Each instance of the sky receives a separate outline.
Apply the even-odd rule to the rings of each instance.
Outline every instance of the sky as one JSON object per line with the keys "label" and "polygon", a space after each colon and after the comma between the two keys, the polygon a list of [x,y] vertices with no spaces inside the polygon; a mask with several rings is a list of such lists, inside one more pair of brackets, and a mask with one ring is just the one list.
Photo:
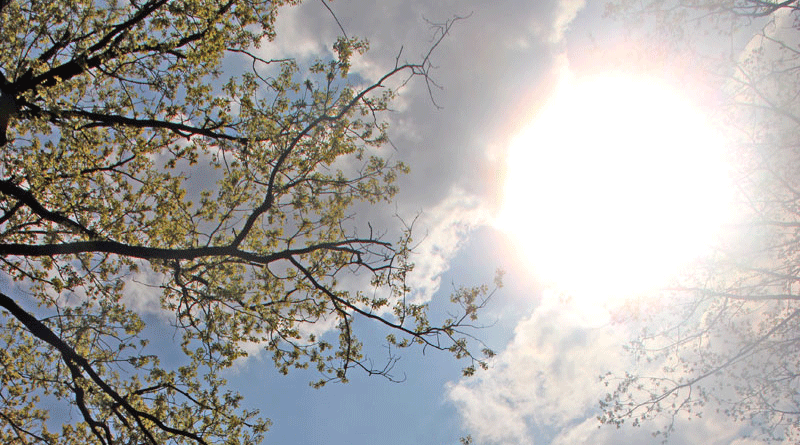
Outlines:
{"label": "sky", "polygon": [[[412,282],[418,299],[430,300],[434,313],[442,310],[455,286],[490,283],[497,268],[505,271],[505,286],[494,295],[482,317],[488,326],[476,334],[498,353],[490,368],[470,378],[461,378],[461,364],[445,353],[405,350],[394,372],[405,380],[396,384],[380,378],[353,374],[351,382],[312,389],[308,384],[316,375],[300,371],[279,376],[267,357],[254,356],[236,366],[228,380],[241,390],[247,406],[257,408],[274,422],[264,443],[296,445],[374,443],[389,445],[450,445],[470,433],[479,444],[659,444],[650,427],[618,429],[597,424],[598,401],[607,391],[597,376],[635,366],[621,347],[635,335],[635,323],[615,323],[623,304],[610,295],[642,291],[665,277],[636,282],[631,278],[648,270],[676,270],[713,229],[714,220],[727,209],[711,206],[725,189],[700,182],[721,183],[724,172],[685,172],[687,188],[679,198],[698,190],[692,210],[703,211],[703,222],[664,218],[678,213],[669,201],[675,189],[648,189],[667,210],[643,209],[647,197],[634,194],[640,184],[671,183],[670,175],[659,177],[665,158],[637,157],[687,145],[664,128],[692,128],[687,137],[710,147],[706,167],[716,161],[725,142],[705,126],[700,111],[714,100],[714,93],[687,79],[695,68],[627,45],[620,23],[603,17],[603,3],[578,0],[434,1],[427,0],[335,1],[329,5],[348,34],[368,38],[371,51],[354,61],[353,74],[372,80],[392,65],[400,49],[411,60],[425,52],[434,34],[429,22],[442,22],[454,16],[465,16],[436,50],[434,78],[443,89],[433,89],[433,101],[423,83],[412,83],[401,91],[390,118],[392,146],[382,149],[410,166],[411,172],[400,179],[397,200],[390,206],[365,209],[357,217],[390,224],[394,213],[411,218],[419,214],[418,231],[423,235],[414,259],[417,265]],[[321,2],[311,0],[279,12],[276,41],[261,49],[263,56],[293,56],[302,61],[328,55],[340,28]],[[672,444],[747,444],[745,428],[712,414],[701,419],[679,420]],[[364,338],[375,357],[383,356],[380,331],[364,324]],[[615,140],[624,127],[645,129],[650,134],[628,142]],[[643,98],[665,104],[662,116],[642,112]],[[670,229],[655,224],[653,219],[686,229],[675,240],[662,234]],[[664,251],[675,245],[674,259],[661,263],[647,251]],[[636,78],[661,88],[636,90]],[[613,152],[613,146],[637,146],[636,152]],[[609,241],[588,251],[585,245],[603,237]],[[597,92],[610,91],[614,99],[593,96]],[[634,91],[630,98],[622,98],[614,91]],[[606,201],[606,197],[626,195],[622,201]],[[597,263],[610,263],[612,267],[597,269]],[[614,287],[622,282],[631,283],[631,288]]]}

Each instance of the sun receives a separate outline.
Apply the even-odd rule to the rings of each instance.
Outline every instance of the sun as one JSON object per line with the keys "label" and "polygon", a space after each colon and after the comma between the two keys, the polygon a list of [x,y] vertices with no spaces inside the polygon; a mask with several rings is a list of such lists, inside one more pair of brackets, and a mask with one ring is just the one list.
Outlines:
{"label": "sun", "polygon": [[692,101],[657,79],[609,73],[586,79],[565,81],[528,127],[517,136],[509,150],[504,202],[496,224],[513,236],[537,277],[563,290],[595,298],[628,295],[661,286],[684,264],[704,253],[728,213],[731,190],[724,154],[724,139]]}

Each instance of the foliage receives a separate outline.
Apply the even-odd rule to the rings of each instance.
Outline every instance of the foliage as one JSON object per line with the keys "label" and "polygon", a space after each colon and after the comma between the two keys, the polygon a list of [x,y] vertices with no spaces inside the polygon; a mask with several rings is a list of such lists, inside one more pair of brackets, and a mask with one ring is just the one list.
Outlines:
{"label": "foliage", "polygon": [[[466,374],[486,363],[468,349],[466,330],[488,297],[488,288],[458,291],[452,299],[462,312],[438,325],[428,320],[426,305],[407,301],[411,227],[403,227],[399,239],[388,239],[353,217],[354,205],[390,201],[397,191],[394,180],[406,167],[383,156],[375,149],[387,141],[383,115],[395,93],[387,85],[391,78],[400,85],[414,77],[430,82],[430,52],[414,63],[398,63],[372,84],[357,86],[350,79],[351,58],[367,50],[366,41],[342,36],[333,45],[333,56],[304,67],[292,59],[268,60],[259,56],[261,45],[270,45],[278,9],[295,1],[218,0],[119,0],[0,1],[0,89],[16,106],[0,161],[0,265],[5,289],[0,298],[0,442],[7,444],[52,443],[79,444],[260,443],[269,422],[239,407],[241,395],[226,388],[222,373],[254,343],[268,350],[279,372],[309,367],[322,373],[315,385],[346,380],[352,368],[389,376],[390,366],[373,370],[353,327],[355,318],[365,318],[390,330],[389,343],[396,348],[419,345],[441,349],[468,360]],[[147,352],[142,311],[144,294],[129,291],[133,281],[157,282],[161,308],[171,313],[186,357],[185,364],[172,370]],[[53,432],[43,400],[66,404],[79,415]],[[448,32],[452,20],[438,27],[431,51]]]}
{"label": "foliage", "polygon": [[[800,12],[797,1],[717,0],[688,1],[654,0],[645,2],[617,2],[610,7],[610,13],[659,25],[655,37],[682,50],[687,49],[722,81],[723,108],[736,165],[737,201],[741,219],[731,226],[713,254],[702,262],[673,290],[669,305],[662,306],[677,317],[669,322],[659,316],[651,318],[639,339],[630,345],[640,367],[623,376],[604,376],[612,391],[602,402],[602,421],[619,426],[629,419],[635,425],[666,418],[666,425],[656,433],[668,435],[673,430],[676,415],[700,416],[711,411],[752,425],[752,437],[767,442],[800,440],[800,292],[800,145],[800,109],[796,99],[800,91],[800,33]],[[750,40],[742,40],[741,35],[754,35]]]}

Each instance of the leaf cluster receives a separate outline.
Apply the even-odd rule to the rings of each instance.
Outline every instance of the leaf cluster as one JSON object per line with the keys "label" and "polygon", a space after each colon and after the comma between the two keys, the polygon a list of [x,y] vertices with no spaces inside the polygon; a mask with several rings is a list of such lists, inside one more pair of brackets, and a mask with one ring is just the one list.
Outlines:
{"label": "leaf cluster", "polygon": [[[387,140],[384,116],[396,92],[385,86],[397,76],[402,84],[415,76],[430,84],[430,52],[418,63],[398,63],[372,84],[351,84],[351,59],[368,49],[365,41],[344,36],[333,44],[331,56],[305,67],[292,59],[264,60],[259,49],[271,41],[278,9],[296,2],[236,0],[46,1],[0,1],[0,90],[17,105],[0,159],[0,269],[11,291],[0,293],[0,382],[0,442],[11,444],[41,443],[160,444],[259,443],[270,422],[240,407],[241,395],[226,389],[223,373],[254,344],[265,349],[280,372],[312,367],[323,376],[314,385],[346,380],[353,368],[390,377],[391,364],[376,369],[364,354],[353,322],[361,317],[394,332],[388,343],[400,347],[416,344],[448,351],[469,361],[468,374],[487,362],[470,351],[467,332],[489,295],[488,288],[458,290],[453,300],[462,311],[438,327],[428,320],[426,306],[407,303],[411,227],[404,227],[392,238],[355,218],[355,206],[391,201],[397,190],[394,180],[408,169],[378,150]],[[177,367],[166,367],[148,350],[140,306],[147,293],[131,293],[130,286],[136,279],[154,283],[159,306],[172,316],[186,361]],[[51,431],[44,400],[68,405],[76,420],[65,421],[60,432]],[[431,51],[449,31],[452,21],[441,25]],[[341,283],[354,281],[370,283],[359,288]]]}

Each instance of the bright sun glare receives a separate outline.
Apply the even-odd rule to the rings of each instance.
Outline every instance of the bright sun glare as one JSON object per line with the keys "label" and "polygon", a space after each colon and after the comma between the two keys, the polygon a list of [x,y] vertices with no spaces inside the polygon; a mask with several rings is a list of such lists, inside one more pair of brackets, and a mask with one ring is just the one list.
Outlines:
{"label": "bright sun glare", "polygon": [[593,298],[621,297],[663,285],[682,265],[701,254],[710,243],[727,213],[730,191],[721,135],[708,124],[700,111],[687,99],[657,80],[608,74],[581,81],[565,81],[529,126],[518,135],[510,148],[503,208],[497,225],[514,236],[537,276],[562,290]]}

